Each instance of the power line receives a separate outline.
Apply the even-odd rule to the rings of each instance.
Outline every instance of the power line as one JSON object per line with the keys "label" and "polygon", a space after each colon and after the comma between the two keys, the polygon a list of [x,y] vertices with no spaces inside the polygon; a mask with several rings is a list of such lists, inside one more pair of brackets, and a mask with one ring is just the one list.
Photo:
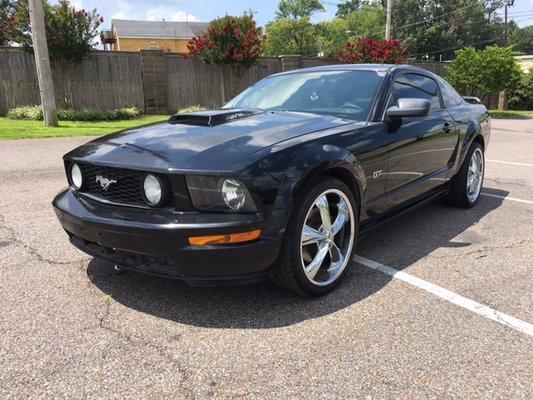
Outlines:
{"label": "power line", "polygon": [[504,36],[504,32],[498,36],[491,39],[489,39],[473,43],[465,44],[458,46],[455,47],[442,49],[434,51],[417,53],[418,54],[411,54],[406,57],[414,57],[422,55],[431,54],[456,50],[461,48],[470,46],[474,46],[487,43],[494,42],[499,39],[500,39]]}
{"label": "power line", "polygon": [[413,23],[394,28],[395,30],[399,30],[406,27],[415,26],[430,21],[437,19],[441,17],[449,15],[476,5],[478,3],[472,3],[472,4],[462,7],[446,13],[429,18],[424,19],[420,21]]}
{"label": "power line", "polygon": [[533,12],[533,11],[529,10],[524,10],[522,11],[511,11],[510,10],[509,15],[514,15],[529,14]]}
{"label": "power line", "polygon": [[515,23],[522,22],[524,21],[533,19],[533,15],[532,17],[530,17],[518,20],[513,20]]}
{"label": "power line", "polygon": [[[469,7],[473,7],[471,6],[476,4],[475,3],[461,8],[456,9],[453,11],[443,14],[422,20],[418,22],[410,24],[403,25],[398,27],[394,27],[392,28],[396,31],[403,29],[403,28],[412,26],[424,23],[429,21],[434,20],[443,16],[449,15],[458,11],[465,9]],[[384,28],[380,28],[380,30],[367,35],[370,36],[374,36],[383,32]],[[482,15],[481,18],[476,19],[475,21],[481,21],[486,19],[485,15]]]}

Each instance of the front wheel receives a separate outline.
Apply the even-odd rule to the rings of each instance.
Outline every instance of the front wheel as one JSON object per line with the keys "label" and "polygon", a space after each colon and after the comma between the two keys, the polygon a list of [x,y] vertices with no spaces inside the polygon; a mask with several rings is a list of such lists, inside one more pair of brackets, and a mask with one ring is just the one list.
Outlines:
{"label": "front wheel", "polygon": [[346,273],[347,269],[351,262],[352,254],[357,233],[357,209],[356,202],[349,188],[342,182],[333,178],[325,178],[312,186],[308,193],[301,196],[295,204],[293,213],[289,220],[283,242],[281,247],[279,260],[275,268],[275,278],[280,286],[297,294],[311,296],[321,296],[333,290],[340,282]]}
{"label": "front wheel", "polygon": [[479,200],[483,183],[484,177],[485,164],[483,148],[479,143],[474,142],[469,149],[461,168],[453,179],[449,196],[449,201],[452,205],[460,207],[467,208],[474,206]]}

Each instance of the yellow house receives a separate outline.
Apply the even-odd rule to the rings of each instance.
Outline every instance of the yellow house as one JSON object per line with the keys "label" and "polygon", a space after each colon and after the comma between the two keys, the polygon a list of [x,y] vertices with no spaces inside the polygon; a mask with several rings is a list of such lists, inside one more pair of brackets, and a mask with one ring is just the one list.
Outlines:
{"label": "yellow house", "polygon": [[183,53],[188,52],[187,45],[188,41],[194,37],[202,35],[207,29],[209,23],[205,22],[181,21],[141,21],[133,20],[111,19],[111,32],[102,32],[102,41],[110,46],[111,50],[118,51],[137,51],[145,49],[160,49],[168,52]]}
{"label": "yellow house", "polygon": [[533,55],[525,55],[521,56],[516,56],[515,58],[523,71],[527,73],[528,72],[533,71]]}

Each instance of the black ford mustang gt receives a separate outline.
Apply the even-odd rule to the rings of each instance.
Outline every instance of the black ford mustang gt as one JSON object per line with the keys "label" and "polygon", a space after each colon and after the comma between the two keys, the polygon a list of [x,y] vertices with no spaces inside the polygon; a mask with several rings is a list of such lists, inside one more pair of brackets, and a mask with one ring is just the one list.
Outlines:
{"label": "black ford mustang gt", "polygon": [[273,276],[281,286],[299,294],[317,296],[330,292],[343,278],[350,263],[358,234],[430,200],[446,196],[451,204],[469,208],[478,202],[483,181],[484,154],[490,135],[489,117],[484,105],[466,103],[448,83],[430,72],[409,66],[373,65],[334,65],[293,71],[270,76],[247,89],[219,110],[171,116],[168,122],[106,136],[87,143],[63,156],[70,188],[60,193],[53,202],[57,216],[75,246],[87,253],[124,268],[182,279],[192,284],[237,283]]}

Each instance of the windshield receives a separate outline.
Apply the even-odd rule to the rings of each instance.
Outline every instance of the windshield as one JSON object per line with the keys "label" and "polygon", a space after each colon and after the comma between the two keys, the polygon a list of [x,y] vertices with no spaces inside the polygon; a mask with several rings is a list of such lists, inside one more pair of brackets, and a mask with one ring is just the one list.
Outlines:
{"label": "windshield", "polygon": [[270,111],[279,110],[315,113],[329,115],[361,121],[367,120],[372,102],[382,78],[374,71],[320,71],[295,73],[273,76],[267,78],[250,87],[227,103],[223,108],[256,108]]}

